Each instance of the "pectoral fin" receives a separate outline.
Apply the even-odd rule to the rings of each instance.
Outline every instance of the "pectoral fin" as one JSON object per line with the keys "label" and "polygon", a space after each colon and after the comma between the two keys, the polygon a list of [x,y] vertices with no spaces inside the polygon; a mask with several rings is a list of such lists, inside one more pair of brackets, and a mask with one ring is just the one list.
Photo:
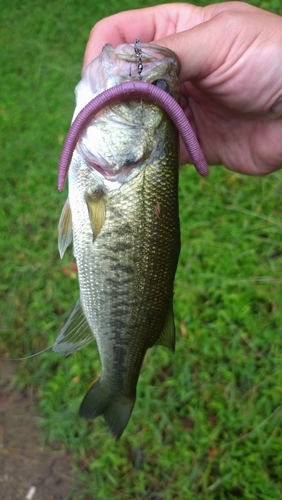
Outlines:
{"label": "pectoral fin", "polygon": [[161,345],[166,347],[172,351],[173,353],[175,349],[175,331],[174,318],[172,301],[171,303],[163,330],[159,338],[155,344],[156,345]]}
{"label": "pectoral fin", "polygon": [[59,222],[58,229],[58,246],[61,259],[62,258],[66,249],[70,243],[72,239],[72,217],[71,210],[68,197],[63,208]]}
{"label": "pectoral fin", "polygon": [[94,242],[102,228],[105,221],[106,213],[106,208],[104,198],[104,194],[102,190],[98,190],[91,193],[92,194],[87,193],[86,197],[85,197],[88,209],[93,235],[93,240]]}
{"label": "pectoral fin", "polygon": [[52,348],[52,350],[64,356],[67,356],[80,349],[92,341],[94,337],[84,313],[79,298],[75,305],[75,306],[66,322],[60,332]]}

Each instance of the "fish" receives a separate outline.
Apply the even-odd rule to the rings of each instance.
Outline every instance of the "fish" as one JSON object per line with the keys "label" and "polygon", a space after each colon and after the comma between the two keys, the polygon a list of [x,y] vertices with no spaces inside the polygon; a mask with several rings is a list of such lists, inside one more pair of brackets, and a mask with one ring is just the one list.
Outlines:
{"label": "fish", "polygon": [[76,90],[76,106],[73,119],[73,126],[90,103],[117,88],[137,87],[131,97],[110,100],[93,116],[91,109],[79,126],[68,154],[64,174],[59,175],[59,190],[63,187],[65,176],[68,169],[68,196],[60,217],[58,243],[61,259],[72,240],[78,272],[80,296],[52,348],[65,357],[96,339],[101,363],[101,375],[91,386],[80,405],[79,416],[90,420],[102,415],[116,440],[121,437],[132,413],[136,398],[136,387],[146,351],[154,345],[162,345],[175,352],[175,330],[173,308],[173,287],[180,249],[180,231],[178,197],[178,130],[170,116],[155,102],[138,97],[138,87],[154,87],[176,102],[180,99],[179,60],[169,49],[151,44],[141,44],[138,39],[134,44],[121,44],[115,48],[108,44],[104,46],[100,55],[88,65]]}

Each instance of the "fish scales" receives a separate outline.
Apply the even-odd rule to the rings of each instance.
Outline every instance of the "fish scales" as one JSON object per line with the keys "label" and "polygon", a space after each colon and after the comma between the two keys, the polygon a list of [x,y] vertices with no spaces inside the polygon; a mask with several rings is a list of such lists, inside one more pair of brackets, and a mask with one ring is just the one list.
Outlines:
{"label": "fish scales", "polygon": [[[86,213],[81,212],[76,222],[74,214],[74,245],[79,274],[81,300],[87,317],[96,337],[102,364],[103,377],[110,379],[116,391],[130,395],[135,394],[135,388],[141,365],[146,349],[156,342],[163,328],[172,298],[172,286],[179,253],[179,234],[177,189],[178,177],[176,157],[177,147],[170,154],[171,160],[156,161],[132,180],[110,195],[105,223],[94,245],[91,228],[89,225],[87,241],[81,239],[79,229],[83,225]],[[123,374],[121,386],[116,367],[112,365],[112,349],[119,353],[119,372]],[[159,202],[161,209],[161,217],[156,216],[156,207]],[[128,346],[127,354],[121,355],[124,346]],[[81,202],[85,206],[83,184]],[[77,189],[74,194],[77,203]],[[139,334],[137,346],[135,342]],[[134,369],[135,377],[131,376]]]}
{"label": "fish scales", "polygon": [[[118,439],[122,433],[130,417],[136,397],[136,387],[142,363],[147,349],[158,342],[174,350],[174,330],[172,306],[173,284],[180,248],[180,235],[178,211],[178,135],[173,123],[161,109],[154,105],[133,100],[127,105],[123,103],[112,106],[91,122],[99,146],[97,157],[93,160],[93,152],[88,153],[87,130],[74,153],[69,172],[69,194],[68,201],[73,239],[74,254],[77,262],[80,292],[80,300],[58,338],[53,350],[66,354],[72,353],[71,340],[76,329],[81,339],[80,321],[90,341],[89,327],[96,339],[102,366],[100,378],[93,384],[81,404],[80,415],[86,418],[95,418],[102,413],[113,435]],[[179,86],[177,82],[178,62],[172,58],[171,53],[155,48],[158,58],[149,57],[148,79],[162,78],[164,73],[177,97]],[[146,77],[146,57],[143,57],[144,77]],[[63,219],[60,223],[61,234],[65,232]],[[67,234],[62,241],[69,241]],[[169,57],[169,72],[166,64]],[[112,170],[109,174],[109,164]]]}

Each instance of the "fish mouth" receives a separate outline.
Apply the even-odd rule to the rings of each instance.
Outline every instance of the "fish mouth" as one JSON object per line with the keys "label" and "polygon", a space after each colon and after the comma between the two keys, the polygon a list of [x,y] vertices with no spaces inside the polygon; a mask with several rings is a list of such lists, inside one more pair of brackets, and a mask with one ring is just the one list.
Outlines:
{"label": "fish mouth", "polygon": [[[180,62],[178,56],[174,52],[169,49],[165,47],[154,44],[150,44],[142,43],[140,46],[141,51],[140,53],[143,63],[153,63],[162,62],[166,59],[171,59],[171,62],[176,63],[177,69],[177,75],[180,71]],[[129,63],[133,62],[138,63],[139,55],[137,52],[136,54],[135,44],[120,44],[117,48],[115,52],[115,57],[118,59],[123,60]]]}

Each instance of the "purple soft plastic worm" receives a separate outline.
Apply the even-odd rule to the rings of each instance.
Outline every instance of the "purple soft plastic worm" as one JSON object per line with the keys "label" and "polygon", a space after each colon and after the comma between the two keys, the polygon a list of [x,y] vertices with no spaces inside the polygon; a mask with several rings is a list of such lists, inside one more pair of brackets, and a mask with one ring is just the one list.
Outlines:
{"label": "purple soft plastic worm", "polygon": [[73,122],[68,133],[62,150],[59,164],[58,179],[58,190],[62,192],[74,150],[82,132],[93,118],[99,112],[104,108],[118,101],[121,101],[138,98],[151,101],[165,110],[172,120],[182,137],[184,143],[191,159],[196,169],[200,175],[205,176],[208,174],[208,167],[202,151],[195,134],[189,122],[182,109],[175,99],[163,90],[152,84],[140,81],[129,81],[110,88],[99,94],[88,103],[79,113]]}

